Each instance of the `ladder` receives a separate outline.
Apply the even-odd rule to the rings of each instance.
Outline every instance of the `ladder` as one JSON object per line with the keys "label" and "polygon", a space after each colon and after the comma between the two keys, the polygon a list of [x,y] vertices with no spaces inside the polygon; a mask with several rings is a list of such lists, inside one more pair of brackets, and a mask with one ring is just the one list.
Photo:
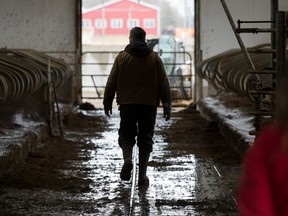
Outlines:
{"label": "ladder", "polygon": [[[287,28],[286,17],[288,17],[288,12],[278,12],[278,1],[271,1],[271,20],[267,21],[244,21],[238,20],[237,25],[234,22],[231,14],[226,4],[225,0],[220,0],[224,10],[236,37],[245,59],[250,68],[249,72],[252,76],[252,82],[248,90],[254,99],[255,105],[255,110],[250,113],[255,116],[254,123],[255,131],[250,132],[251,135],[256,135],[262,127],[264,118],[268,116],[271,118],[275,115],[275,91],[278,80],[285,76],[286,43],[287,35]],[[268,68],[257,70],[250,56],[252,52],[248,52],[240,35],[242,33],[249,33],[253,34],[264,33],[271,33],[271,48],[259,51],[255,51],[252,53],[263,54],[271,54],[271,66]],[[263,84],[260,78],[261,75],[271,75],[272,86],[268,89],[263,87]],[[272,26],[269,28],[242,28],[243,24],[256,24],[254,23],[260,24],[267,23]],[[271,105],[268,109],[263,106],[263,97],[269,96],[271,100]]]}

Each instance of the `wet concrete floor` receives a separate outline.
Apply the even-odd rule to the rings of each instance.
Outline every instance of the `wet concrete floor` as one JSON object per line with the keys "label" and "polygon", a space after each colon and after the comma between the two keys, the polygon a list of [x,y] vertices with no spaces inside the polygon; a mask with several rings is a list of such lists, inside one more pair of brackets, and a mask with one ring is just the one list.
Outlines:
{"label": "wet concrete floor", "polygon": [[[14,172],[4,176],[0,181],[0,216],[13,215],[17,216],[24,215],[34,216],[39,215],[68,216],[79,215],[127,215],[128,211],[131,182],[124,182],[119,179],[119,175],[122,163],[121,151],[117,143],[117,131],[120,119],[117,111],[115,110],[112,118],[106,119],[101,110],[95,113],[71,115],[65,119],[65,139],[56,138],[50,139],[34,152],[30,153],[24,165],[20,165]],[[149,163],[148,174],[150,181],[150,187],[146,190],[139,190],[136,186],[134,215],[156,215],[206,215],[210,216],[225,215],[230,216],[237,215],[235,197],[240,171],[240,159],[229,147],[216,126],[205,121],[198,112],[192,109],[186,110],[174,110],[172,119],[168,122],[163,121],[161,110],[159,112],[155,135],[155,146]]]}

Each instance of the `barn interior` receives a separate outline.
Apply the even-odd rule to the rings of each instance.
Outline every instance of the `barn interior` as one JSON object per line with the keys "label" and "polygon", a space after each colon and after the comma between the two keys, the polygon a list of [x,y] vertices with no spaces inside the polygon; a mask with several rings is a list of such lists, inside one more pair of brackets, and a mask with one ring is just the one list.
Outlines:
{"label": "barn interior", "polygon": [[[264,126],[275,120],[275,93],[279,80],[287,76],[288,1],[284,0],[142,0],[31,0],[0,0],[0,27],[2,31],[0,38],[0,215],[159,215],[238,215],[237,193],[242,171],[242,163],[244,156]],[[148,168],[150,187],[142,190],[135,185],[135,178],[128,182],[119,181],[119,174],[122,163],[122,156],[117,141],[120,118],[117,103],[113,103],[113,114],[111,118],[104,117],[103,102],[105,86],[115,58],[129,42],[129,30],[136,26],[141,26],[147,31],[147,45],[161,57],[170,83],[173,102],[171,121],[165,122],[162,117],[162,105],[158,108],[154,149]],[[136,165],[133,174],[138,172]]]}

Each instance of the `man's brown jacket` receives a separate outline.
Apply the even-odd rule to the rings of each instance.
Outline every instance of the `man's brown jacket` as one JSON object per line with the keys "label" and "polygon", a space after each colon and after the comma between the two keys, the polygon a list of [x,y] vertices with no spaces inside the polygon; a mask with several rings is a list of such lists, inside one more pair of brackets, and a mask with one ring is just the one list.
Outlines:
{"label": "man's brown jacket", "polygon": [[129,44],[124,51],[120,52],[116,58],[106,85],[103,104],[105,109],[112,109],[112,103],[116,92],[117,94],[117,105],[130,104],[134,104],[158,106],[160,101],[167,106],[171,106],[171,95],[169,83],[165,71],[162,61],[157,53],[151,51],[147,52],[147,49],[142,51],[136,47],[136,53],[135,50],[135,45],[132,45],[132,49],[129,49]]}

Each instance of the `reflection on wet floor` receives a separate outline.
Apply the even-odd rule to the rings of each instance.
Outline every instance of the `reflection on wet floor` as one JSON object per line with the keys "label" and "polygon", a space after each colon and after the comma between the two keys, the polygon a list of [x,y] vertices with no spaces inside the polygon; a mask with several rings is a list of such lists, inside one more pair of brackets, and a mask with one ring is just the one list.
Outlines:
{"label": "reflection on wet floor", "polygon": [[[154,150],[151,156],[147,172],[150,182],[150,187],[146,190],[139,190],[136,186],[134,215],[145,215],[149,216],[166,215],[226,215],[231,216],[236,215],[235,192],[240,170],[239,160],[230,150],[216,127],[207,123],[196,110],[174,112],[171,121],[165,122],[162,118],[162,114],[160,109],[155,134],[155,141]],[[122,164],[122,152],[117,143],[118,135],[118,127],[120,119],[117,111],[115,110],[112,117],[108,121],[108,125],[105,130],[101,129],[92,130],[88,128],[81,131],[66,129],[66,140],[88,146],[79,150],[80,158],[67,160],[64,167],[60,168],[61,174],[72,179],[68,186],[58,189],[52,187],[25,188],[5,187],[0,190],[0,207],[6,211],[0,215],[8,215],[12,213],[23,212],[15,215],[95,215],[127,215],[128,211],[131,182],[121,181],[119,176]],[[89,113],[89,115],[103,116],[102,110],[95,113]],[[78,184],[75,189],[73,183]]]}
{"label": "reflection on wet floor", "polygon": [[[221,176],[220,172],[212,160],[206,159],[198,162],[193,151],[189,152],[189,146],[186,150],[185,154],[178,154],[177,148],[169,151],[168,144],[165,140],[166,131],[176,120],[181,121],[183,117],[179,117],[175,116],[171,121],[166,122],[161,119],[162,115],[159,113],[156,129],[154,150],[151,156],[148,169],[148,175],[150,179],[150,187],[145,191],[137,191],[135,198],[135,215],[198,215],[196,207],[200,205],[203,199],[199,200],[196,194],[198,190],[203,190],[208,189],[215,190],[215,186],[210,186],[215,184]],[[102,133],[102,138],[93,140],[98,148],[94,156],[94,160],[89,161],[87,165],[93,168],[90,178],[94,180],[93,190],[91,195],[96,199],[106,205],[97,206],[100,213],[111,215],[116,214],[123,215],[127,214],[131,182],[120,182],[119,175],[122,163],[122,158],[121,151],[117,143],[117,131],[119,123],[119,117],[115,111],[113,116],[109,121],[109,128],[106,132]],[[213,199],[219,194],[212,191],[211,194],[207,193],[205,199]],[[233,215],[228,206],[224,211],[229,215]],[[179,140],[178,145],[183,145],[182,140]],[[206,182],[202,189],[201,182],[196,181]],[[197,164],[202,167],[196,168]],[[207,200],[202,203],[204,206]],[[217,211],[221,212],[221,209]]]}

